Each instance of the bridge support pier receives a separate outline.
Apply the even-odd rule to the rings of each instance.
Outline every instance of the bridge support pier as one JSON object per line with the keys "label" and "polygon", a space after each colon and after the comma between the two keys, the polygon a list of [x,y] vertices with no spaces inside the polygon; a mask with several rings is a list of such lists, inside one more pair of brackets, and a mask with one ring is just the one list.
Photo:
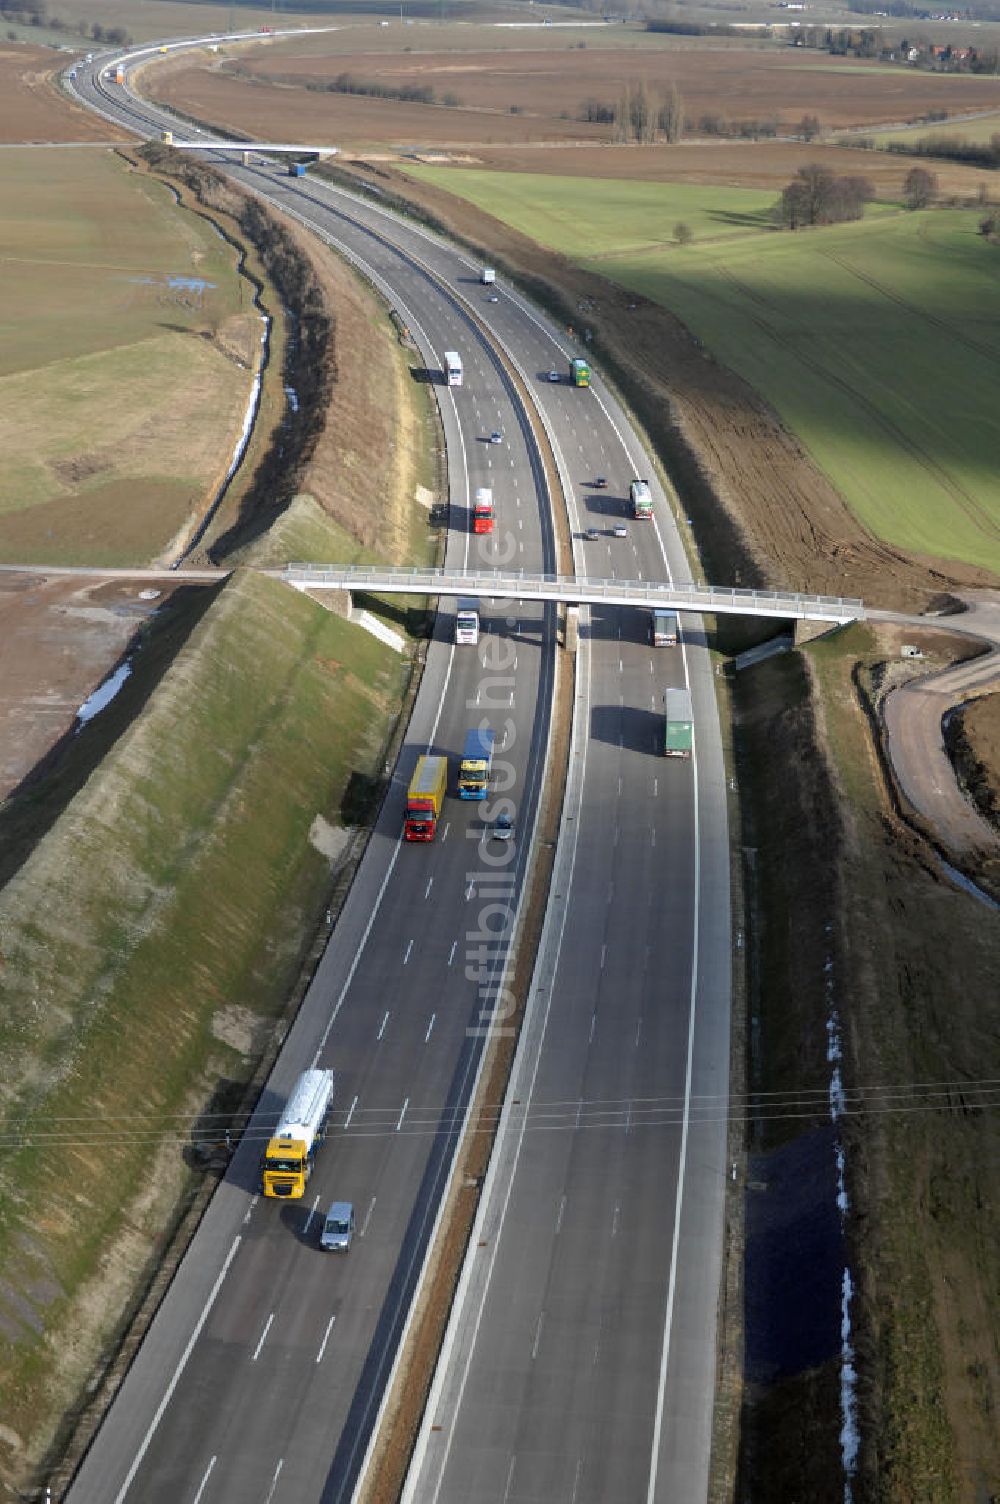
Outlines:
{"label": "bridge support pier", "polygon": [[567,605],[565,613],[564,626],[564,646],[566,651],[573,654],[577,652],[579,637],[579,607],[575,605]]}

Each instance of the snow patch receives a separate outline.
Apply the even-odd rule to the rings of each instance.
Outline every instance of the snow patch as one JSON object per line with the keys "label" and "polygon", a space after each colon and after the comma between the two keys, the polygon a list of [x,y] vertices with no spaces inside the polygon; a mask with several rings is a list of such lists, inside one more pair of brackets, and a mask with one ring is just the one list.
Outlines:
{"label": "snow patch", "polygon": [[98,686],[81,706],[77,713],[77,728],[88,723],[106,707],[120,690],[132,672],[131,664],[125,661],[113,673]]}

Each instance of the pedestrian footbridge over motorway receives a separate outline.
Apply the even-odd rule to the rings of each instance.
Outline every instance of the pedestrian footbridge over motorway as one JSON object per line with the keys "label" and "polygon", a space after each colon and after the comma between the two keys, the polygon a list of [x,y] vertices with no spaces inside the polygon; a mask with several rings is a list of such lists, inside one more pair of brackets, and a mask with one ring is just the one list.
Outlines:
{"label": "pedestrian footbridge over motorway", "polygon": [[817,623],[844,624],[866,617],[862,600],[771,591],[725,588],[689,583],[674,585],[663,582],[593,579],[588,577],[496,571],[468,571],[426,568],[347,566],[315,566],[295,563],[279,573],[281,578],[300,591],[373,592],[383,594],[414,594],[447,597],[557,602],[573,605],[633,606],[650,609],[658,607],[705,614],[731,614],[778,618]]}

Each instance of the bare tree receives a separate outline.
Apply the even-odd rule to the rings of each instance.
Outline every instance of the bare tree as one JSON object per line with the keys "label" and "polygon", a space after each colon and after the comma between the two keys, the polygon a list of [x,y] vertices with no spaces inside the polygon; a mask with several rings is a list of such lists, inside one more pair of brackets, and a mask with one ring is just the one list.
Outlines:
{"label": "bare tree", "polygon": [[794,130],[803,140],[810,142],[820,134],[821,127],[818,117],[814,115],[804,115]]}
{"label": "bare tree", "polygon": [[659,127],[666,141],[672,143],[679,141],[683,135],[685,120],[683,100],[676,83],[672,83],[668,94],[659,111]]}
{"label": "bare tree", "polygon": [[679,245],[686,245],[690,243],[693,237],[690,226],[684,222],[679,222],[675,224],[673,233],[675,242]]}
{"label": "bare tree", "polygon": [[938,180],[935,174],[921,167],[914,167],[907,174],[903,184],[904,201],[907,208],[914,210],[927,207],[936,198],[938,190]]}
{"label": "bare tree", "polygon": [[783,190],[778,212],[780,218],[791,230],[810,225],[828,224],[862,218],[865,204],[873,198],[873,189],[869,180],[863,177],[850,175],[838,178],[826,167],[814,162],[799,169],[795,178]]}
{"label": "bare tree", "polygon": [[617,142],[628,142],[631,137],[631,110],[630,89],[626,86],[616,102],[614,110],[613,131],[613,139]]}

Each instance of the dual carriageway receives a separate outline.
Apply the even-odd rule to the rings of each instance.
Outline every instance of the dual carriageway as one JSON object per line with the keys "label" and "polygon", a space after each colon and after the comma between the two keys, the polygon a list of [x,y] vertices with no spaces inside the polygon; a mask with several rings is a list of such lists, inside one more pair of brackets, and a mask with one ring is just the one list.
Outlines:
{"label": "dual carriageway", "polygon": [[[546,1500],[593,1504],[706,1498],[725,1188],[731,947],[726,783],[713,679],[700,613],[684,615],[680,650],[652,650],[641,614],[610,593],[591,604],[579,637],[568,781],[550,896],[510,1091],[405,1498],[422,1504]],[[479,648],[455,648],[440,621],[385,805],[330,942],[248,1131],[68,1496],[73,1504],[271,1504],[346,1501],[357,1495],[492,1032],[501,1027],[511,944],[520,924],[541,797],[550,771],[557,628],[552,593],[488,604]],[[598,378],[588,393],[537,378],[569,357],[558,330],[511,290],[486,303],[468,258],[435,237],[339,189],[248,163],[220,142],[210,161],[345,254],[402,313],[428,368],[439,368],[445,348],[462,351],[467,384],[439,390],[453,516],[468,508],[476,485],[491,485],[498,507],[494,535],[449,532],[444,568],[466,595],[470,570],[497,587],[497,569],[557,579],[552,503],[528,418],[504,362],[517,369],[555,456],[574,531],[587,519],[587,477],[653,474],[626,417]],[[497,732],[503,792],[517,803],[517,834],[507,866],[492,863],[480,809],[448,799],[438,840],[416,848],[399,842],[405,788],[420,752],[458,753],[466,729],[485,715]],[[262,1202],[255,1193],[258,1150],[296,1075],[313,1064],[338,1073],[332,1133],[301,1204]],[[654,481],[655,520],[606,545],[605,581],[688,581],[688,564],[665,497]],[[695,757],[667,763],[649,751],[665,685],[688,681],[695,707]],[[81,99],[148,137],[173,127],[169,115],[100,80],[105,57],[75,81]],[[337,1197],[355,1202],[359,1232],[349,1257],[332,1262],[317,1251],[318,1210]],[[577,576],[594,572],[594,548],[575,542]],[[501,447],[477,442],[494,428],[506,435]]]}

